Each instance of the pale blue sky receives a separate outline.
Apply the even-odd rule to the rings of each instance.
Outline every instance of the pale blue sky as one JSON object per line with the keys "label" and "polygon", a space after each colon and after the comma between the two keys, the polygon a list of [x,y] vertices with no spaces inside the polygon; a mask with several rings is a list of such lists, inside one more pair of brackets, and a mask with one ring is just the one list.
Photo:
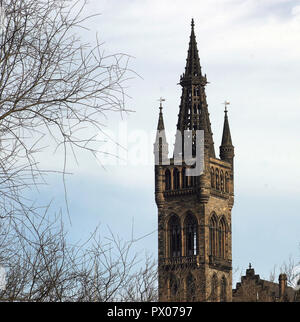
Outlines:
{"label": "pale blue sky", "polygon": [[[210,82],[206,92],[217,154],[220,144],[223,120],[223,100],[230,100],[229,117],[233,143],[235,147],[235,203],[232,214],[233,248],[233,266],[245,270],[250,261],[261,276],[267,277],[275,264],[279,265],[291,255],[299,258],[300,228],[299,212],[300,176],[299,166],[300,154],[299,144],[300,90],[300,1],[276,0],[196,0],[150,0],[105,0],[90,0],[87,9],[87,13],[100,12],[100,16],[91,20],[89,25],[91,38],[98,33],[106,53],[124,52],[132,56],[130,67],[143,78],[136,77],[128,82],[131,99],[127,99],[127,107],[136,112],[123,116],[129,131],[144,130],[150,133],[157,126],[159,96],[166,98],[164,105],[165,126],[170,131],[175,131],[181,91],[177,84],[184,69],[189,39],[191,17],[195,19],[195,29],[202,69]],[[68,194],[72,224],[70,230],[75,238],[84,238],[99,222],[103,228],[108,225],[117,233],[125,238],[130,236],[132,221],[136,237],[155,231],[157,226],[157,213],[154,198],[154,176],[152,164],[103,168],[89,155],[84,153],[79,156],[79,166],[69,163],[69,170],[74,173],[68,180]],[[63,191],[60,179],[51,179],[51,185],[41,191],[39,198],[46,200],[54,198],[53,209],[64,208]],[[140,242],[137,248],[157,255],[157,236],[155,232]],[[112,114],[104,121],[108,129],[117,131],[121,115]],[[58,155],[47,157],[46,164],[57,163]],[[149,152],[152,147],[149,141]]]}

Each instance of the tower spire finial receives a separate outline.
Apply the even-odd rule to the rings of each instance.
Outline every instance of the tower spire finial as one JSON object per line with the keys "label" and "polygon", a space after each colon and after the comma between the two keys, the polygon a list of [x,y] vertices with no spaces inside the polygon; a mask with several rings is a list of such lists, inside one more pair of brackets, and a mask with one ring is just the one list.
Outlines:
{"label": "tower spire finial", "polygon": [[230,102],[225,100],[224,103],[221,103],[225,105],[225,110],[224,111],[226,115],[228,111],[227,108],[227,107],[230,103]]}
{"label": "tower spire finial", "polygon": [[194,27],[194,19],[192,17],[191,24],[192,30]]}
{"label": "tower spire finial", "polygon": [[160,112],[162,112],[163,107],[162,106],[162,102],[166,100],[165,99],[161,97],[160,98],[158,101],[160,102],[160,106],[159,109],[160,107]]}

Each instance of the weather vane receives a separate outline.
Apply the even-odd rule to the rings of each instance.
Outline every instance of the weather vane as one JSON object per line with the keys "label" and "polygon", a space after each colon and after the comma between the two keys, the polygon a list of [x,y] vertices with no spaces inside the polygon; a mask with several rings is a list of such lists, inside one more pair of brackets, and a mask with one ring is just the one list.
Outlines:
{"label": "weather vane", "polygon": [[161,97],[160,98],[158,101],[160,102],[160,107],[159,107],[161,111],[162,109],[162,102],[166,100],[165,99]]}
{"label": "weather vane", "polygon": [[225,108],[225,112],[227,112],[227,107],[230,103],[230,102],[225,100],[225,102],[221,104],[224,104]]}

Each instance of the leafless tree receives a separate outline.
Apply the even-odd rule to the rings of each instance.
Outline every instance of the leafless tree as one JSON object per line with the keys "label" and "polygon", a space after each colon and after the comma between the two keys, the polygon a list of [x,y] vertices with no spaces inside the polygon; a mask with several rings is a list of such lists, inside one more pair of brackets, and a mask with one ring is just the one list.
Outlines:
{"label": "leafless tree", "polygon": [[270,273],[270,275],[269,279],[271,282],[275,282],[276,278],[276,276],[282,273],[286,274],[287,280],[287,285],[294,288],[297,284],[297,283],[300,278],[300,262],[298,262],[291,256],[289,256],[288,260],[283,262],[279,267],[277,270],[277,265],[274,266],[273,269]]}
{"label": "leafless tree", "polygon": [[81,301],[137,301],[156,301],[155,279],[156,275],[156,265],[148,259],[145,263],[143,259],[135,254],[134,240],[126,241],[119,238],[112,233],[106,239],[101,239],[97,230],[83,243],[71,244],[66,233],[60,216],[49,215],[47,209],[41,216],[32,209],[29,213],[11,217],[11,222],[7,230],[1,230],[0,243],[0,255],[1,263],[6,269],[7,274],[6,279],[7,283],[5,290],[0,291],[0,301]]}
{"label": "leafless tree", "polygon": [[[67,156],[70,151],[75,158],[80,149],[88,151],[95,156],[98,152],[97,139],[98,133],[103,131],[103,118],[110,112],[128,112],[125,108],[125,83],[133,73],[128,68],[128,56],[123,54],[104,55],[103,46],[96,36],[94,44],[82,40],[81,34],[87,31],[85,23],[94,16],[84,16],[86,1],[52,0],[2,0],[0,10],[1,21],[0,28],[0,265],[5,266],[7,273],[7,282],[6,289],[1,291],[0,299],[4,301],[82,301],[151,300],[155,299],[155,281],[156,265],[148,260],[144,266],[132,250],[134,241],[124,242],[111,233],[110,239],[98,240],[96,231],[85,244],[70,244],[60,216],[49,215],[49,209],[43,209],[33,206],[31,201],[25,198],[27,189],[44,182],[44,174],[49,171],[39,164],[39,155],[54,144],[56,150],[62,149],[64,159],[61,168],[56,169],[65,177],[67,167]],[[130,284],[136,287],[128,289]]]}
{"label": "leafless tree", "polygon": [[1,5],[1,15],[2,19],[0,34],[0,216],[5,216],[14,211],[16,206],[20,209],[28,205],[23,192],[30,187],[43,182],[46,169],[40,167],[38,157],[40,153],[53,143],[57,149],[63,149],[64,162],[58,170],[65,176],[68,152],[72,152],[75,158],[79,149],[89,150],[93,155],[98,152],[96,139],[99,131],[103,131],[102,121],[109,111],[125,112],[124,99],[126,95],[124,91],[124,83],[128,78],[128,56],[121,54],[105,56],[101,44],[96,37],[94,46],[88,42],[83,42],[79,34],[86,30],[86,22],[94,16],[83,16],[85,1],[53,0],[2,0]]}
{"label": "leafless tree", "polygon": [[280,267],[280,273],[282,273],[286,274],[287,278],[287,282],[288,286],[295,288],[297,284],[298,280],[300,280],[300,262],[295,261],[295,259],[291,256],[290,255],[288,261],[283,263]]}
{"label": "leafless tree", "polygon": [[158,301],[158,296],[157,273],[157,264],[155,260],[151,259],[151,256],[146,256],[146,259],[141,269],[134,274],[131,278],[129,282],[125,287],[122,296],[122,300],[128,302],[154,302]]}

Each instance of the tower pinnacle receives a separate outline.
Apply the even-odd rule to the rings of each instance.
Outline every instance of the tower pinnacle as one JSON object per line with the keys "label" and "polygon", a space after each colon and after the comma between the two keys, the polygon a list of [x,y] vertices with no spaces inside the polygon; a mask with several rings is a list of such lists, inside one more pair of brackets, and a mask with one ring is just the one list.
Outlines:
{"label": "tower pinnacle", "polygon": [[158,123],[157,128],[156,139],[154,144],[155,164],[160,164],[165,161],[168,157],[168,145],[165,133],[164,123],[162,109],[163,109],[162,104],[162,102],[166,100],[161,97],[159,100],[160,104],[159,109],[160,109]]}
{"label": "tower pinnacle", "polygon": [[164,124],[163,117],[162,108],[163,110],[162,102],[166,100],[161,97],[160,98],[158,101],[160,102],[159,110],[160,108],[159,118],[157,130],[160,131],[164,131]]}
{"label": "tower pinnacle", "polygon": [[231,163],[233,162],[234,152],[234,145],[233,147],[232,142],[229,124],[228,117],[227,113],[228,113],[227,107],[230,103],[226,100],[223,104],[225,105],[224,116],[224,122],[222,140],[220,148],[220,158]]}

